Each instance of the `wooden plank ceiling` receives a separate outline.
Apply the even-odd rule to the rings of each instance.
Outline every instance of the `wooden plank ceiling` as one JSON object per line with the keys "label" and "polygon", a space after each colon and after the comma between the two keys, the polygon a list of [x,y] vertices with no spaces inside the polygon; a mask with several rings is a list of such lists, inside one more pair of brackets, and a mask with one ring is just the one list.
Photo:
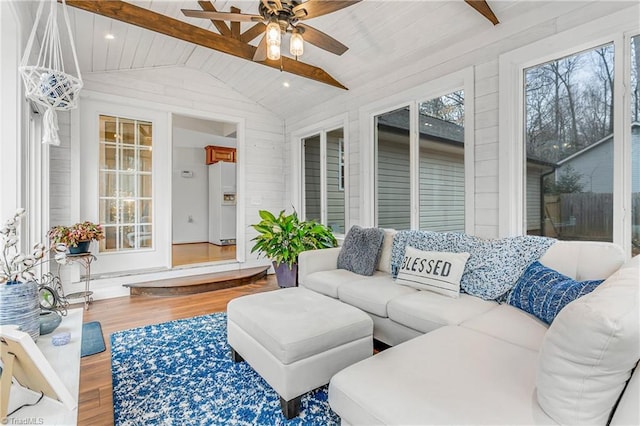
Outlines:
{"label": "wooden plank ceiling", "polygon": [[[462,0],[448,1],[364,1],[332,14],[310,19],[307,23],[337,39],[350,48],[343,56],[337,56],[308,44],[299,62],[289,57],[282,62],[287,64],[282,71],[303,69],[306,78],[281,72],[279,65],[266,63],[267,67],[249,60],[260,37],[253,39],[238,49],[243,53],[235,56],[219,52],[229,48],[224,44],[242,41],[221,37],[226,30],[208,20],[184,17],[180,9],[201,9],[199,2],[194,0],[158,0],[132,1],[127,6],[109,10],[108,1],[67,0],[68,4],[86,9],[69,8],[73,26],[80,65],[83,73],[125,70],[172,66],[183,66],[195,68],[214,76],[256,102],[285,117],[299,108],[301,96],[312,102],[321,102],[337,95],[342,86],[352,89],[365,85],[374,78],[395,67],[411,64],[416,58],[440,50],[480,33],[495,31],[496,27]],[[153,31],[121,22],[122,15],[131,20],[137,7],[171,18],[170,27],[156,26]],[[218,11],[229,11],[235,6],[244,13],[257,14],[259,0],[217,0],[214,4]],[[512,9],[519,4],[527,4],[524,9],[530,10],[529,2],[516,1],[489,1],[497,17],[513,16]],[[240,32],[246,40],[251,39],[254,23],[240,23]],[[103,4],[102,11],[116,20],[89,11],[97,7],[95,3]],[[288,36],[284,36],[283,47],[289,46]],[[324,79],[331,83],[333,87],[318,83]],[[105,34],[114,34],[114,39],[106,40]],[[285,82],[291,87],[283,88]]]}

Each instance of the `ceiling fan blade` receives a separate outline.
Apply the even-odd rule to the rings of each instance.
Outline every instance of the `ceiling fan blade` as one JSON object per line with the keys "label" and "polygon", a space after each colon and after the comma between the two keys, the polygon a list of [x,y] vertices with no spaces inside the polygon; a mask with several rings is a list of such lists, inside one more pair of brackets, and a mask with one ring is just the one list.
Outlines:
{"label": "ceiling fan blade", "polygon": [[225,12],[219,12],[199,10],[194,10],[182,9],[183,14],[188,17],[202,18],[206,19],[221,20],[237,22],[258,22],[263,21],[263,17],[259,15],[252,15],[239,13]]}
{"label": "ceiling fan blade", "polygon": [[261,0],[263,5],[269,10],[274,11],[272,12],[277,13],[277,11],[282,9],[282,4],[280,0]]}
{"label": "ceiling fan blade", "polygon": [[477,11],[481,14],[491,22],[492,22],[494,26],[498,24],[499,20],[494,13],[491,8],[485,0],[465,0],[466,3]]}
{"label": "ceiling fan blade", "polygon": [[303,24],[299,24],[295,27],[303,30],[302,35],[304,40],[318,47],[337,55],[343,55],[349,48],[332,37],[310,26]]}
{"label": "ceiling fan blade", "polygon": [[267,50],[266,35],[264,35],[260,41],[253,57],[253,61],[260,62],[264,62],[267,58]]}
{"label": "ceiling fan blade", "polygon": [[304,20],[321,16],[347,7],[362,1],[360,0],[309,0],[294,7],[292,11],[298,19]]}

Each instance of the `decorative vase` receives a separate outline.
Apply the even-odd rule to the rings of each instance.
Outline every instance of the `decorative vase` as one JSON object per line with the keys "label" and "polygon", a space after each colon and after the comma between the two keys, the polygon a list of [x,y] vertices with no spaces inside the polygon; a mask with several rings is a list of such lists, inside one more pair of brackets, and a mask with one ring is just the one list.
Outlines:
{"label": "decorative vase", "polygon": [[40,331],[40,335],[45,335],[50,333],[56,329],[60,325],[62,318],[57,312],[53,311],[41,311],[39,317]]}
{"label": "decorative vase", "polygon": [[0,325],[18,325],[21,331],[28,333],[36,342],[40,334],[40,324],[39,319],[40,313],[40,309],[37,283],[33,281],[27,282],[9,282],[5,284],[0,284]]}
{"label": "decorative vase", "polygon": [[90,240],[86,241],[79,241],[76,247],[69,247],[69,253],[72,254],[80,254],[89,253],[89,250],[91,241]]}
{"label": "decorative vase", "polygon": [[297,286],[297,263],[294,263],[291,268],[290,268],[288,263],[282,263],[276,264],[276,262],[272,262],[276,274],[277,280],[279,287],[283,288],[288,287],[293,287]]}

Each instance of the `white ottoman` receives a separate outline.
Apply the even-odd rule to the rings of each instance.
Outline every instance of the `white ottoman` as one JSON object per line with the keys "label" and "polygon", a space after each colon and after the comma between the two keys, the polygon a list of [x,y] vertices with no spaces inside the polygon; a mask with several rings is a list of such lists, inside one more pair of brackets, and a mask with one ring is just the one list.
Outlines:
{"label": "white ottoman", "polygon": [[279,395],[283,414],[288,420],[299,414],[301,395],[329,383],[333,375],[348,366],[373,355],[373,322],[367,314],[358,309],[334,299],[303,288],[295,287],[240,297],[230,301],[227,307],[228,323],[228,341],[232,349],[232,356],[235,362],[246,360]]}

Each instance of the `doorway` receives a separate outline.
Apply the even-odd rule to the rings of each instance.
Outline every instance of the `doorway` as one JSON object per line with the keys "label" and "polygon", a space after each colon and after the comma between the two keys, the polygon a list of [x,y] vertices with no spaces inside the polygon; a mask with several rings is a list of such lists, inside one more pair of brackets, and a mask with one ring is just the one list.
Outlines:
{"label": "doorway", "polygon": [[237,173],[235,159],[235,152],[237,148],[237,123],[209,120],[181,115],[173,115],[172,132],[172,267],[193,266],[199,264],[222,263],[236,262],[236,222],[237,214],[236,203]]}

